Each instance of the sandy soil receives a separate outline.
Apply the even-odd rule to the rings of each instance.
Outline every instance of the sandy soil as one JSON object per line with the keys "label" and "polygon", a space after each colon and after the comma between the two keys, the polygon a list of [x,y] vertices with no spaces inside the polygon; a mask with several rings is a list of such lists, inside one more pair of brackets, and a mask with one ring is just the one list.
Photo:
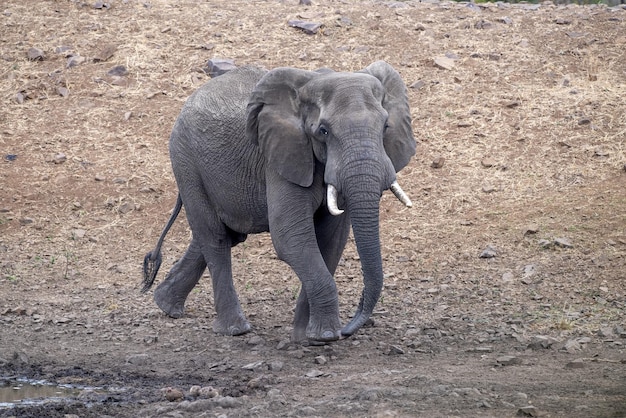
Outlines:
{"label": "sandy soil", "polygon": [[[0,380],[13,384],[18,376],[77,386],[81,393],[61,401],[0,407],[0,416],[38,417],[331,416],[460,416],[626,417],[626,144],[626,9],[597,6],[512,5],[320,0],[301,7],[294,1],[38,1],[4,0],[0,10]],[[408,85],[414,131],[421,144],[417,155],[399,177],[416,206],[407,210],[385,193],[381,209],[386,284],[371,326],[352,337],[323,347],[289,344],[290,323],[299,283],[293,272],[276,258],[268,235],[253,236],[234,250],[235,281],[254,332],[240,338],[217,336],[210,330],[214,313],[208,276],[191,292],[185,317],[175,320],[162,315],[148,294],[139,294],[143,255],[153,247],[177,197],[167,151],[168,134],[186,97],[209,78],[204,69],[209,58],[232,58],[237,65],[286,66],[354,71],[382,58],[395,67]],[[353,242],[349,242],[337,275],[343,321],[352,314],[361,291],[360,267]],[[187,246],[190,231],[181,217],[166,240],[161,279]],[[323,24],[312,36],[286,24],[293,19]],[[215,388],[196,396],[189,390],[194,386]],[[490,245],[496,257],[479,257]]]}

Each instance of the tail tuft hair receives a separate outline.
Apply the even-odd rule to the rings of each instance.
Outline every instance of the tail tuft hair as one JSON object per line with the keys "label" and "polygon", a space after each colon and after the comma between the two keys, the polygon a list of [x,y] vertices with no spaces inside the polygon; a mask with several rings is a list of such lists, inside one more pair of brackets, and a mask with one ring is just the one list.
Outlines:
{"label": "tail tuft hair", "polygon": [[[143,277],[141,293],[147,292],[152,286],[154,282],[162,262],[161,252],[155,249],[146,254],[144,258],[143,269]],[[156,251],[156,255],[154,254]]]}

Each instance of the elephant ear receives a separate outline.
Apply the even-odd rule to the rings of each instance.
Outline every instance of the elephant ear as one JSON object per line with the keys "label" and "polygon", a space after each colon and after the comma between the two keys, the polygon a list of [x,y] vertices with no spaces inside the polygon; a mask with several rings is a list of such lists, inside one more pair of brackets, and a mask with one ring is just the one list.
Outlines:
{"label": "elephant ear", "polygon": [[386,152],[393,164],[395,171],[398,172],[407,165],[411,158],[415,154],[416,146],[416,142],[412,132],[410,112],[406,87],[398,72],[394,68],[384,61],[377,61],[367,67],[361,71],[376,77],[382,84],[385,90],[382,106],[388,113],[388,127],[385,132],[383,139],[384,147]]}
{"label": "elephant ear", "polygon": [[311,143],[304,130],[299,104],[298,89],[307,83],[316,73],[308,71],[289,68],[277,68],[264,75],[254,88],[247,107],[247,115],[246,134],[249,140],[260,147],[266,159],[268,165],[272,167],[284,178],[303,187],[312,185],[315,162]]}

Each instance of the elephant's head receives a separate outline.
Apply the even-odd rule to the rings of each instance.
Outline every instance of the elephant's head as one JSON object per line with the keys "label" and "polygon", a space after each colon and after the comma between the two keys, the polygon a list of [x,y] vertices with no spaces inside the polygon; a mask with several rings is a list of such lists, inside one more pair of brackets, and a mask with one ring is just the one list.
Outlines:
{"label": "elephant's head", "polygon": [[396,182],[396,173],[404,167],[415,153],[416,145],[412,132],[406,88],[398,73],[387,63],[379,61],[356,73],[337,73],[327,70],[315,72],[286,68],[278,68],[267,73],[258,83],[248,105],[247,134],[252,141],[260,146],[268,165],[272,166],[284,178],[303,187],[312,186],[316,159],[325,164],[324,179],[328,188],[327,201],[329,212],[338,216],[343,212],[337,208],[337,194],[341,196],[350,218],[364,277],[364,288],[358,310],[352,320],[342,331],[342,335],[351,335],[365,323],[371,314],[382,290],[383,276],[379,234],[379,205],[382,192],[388,188],[409,207],[411,202]]}

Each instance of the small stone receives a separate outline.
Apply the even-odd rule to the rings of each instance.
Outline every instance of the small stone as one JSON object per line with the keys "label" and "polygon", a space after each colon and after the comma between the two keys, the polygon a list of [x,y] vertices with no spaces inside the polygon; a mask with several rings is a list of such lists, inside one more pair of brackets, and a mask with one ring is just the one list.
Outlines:
{"label": "small stone", "polygon": [[614,338],[615,336],[615,334],[612,328],[610,327],[603,327],[599,329],[598,334],[600,337],[608,339],[609,338]]}
{"label": "small stone", "polygon": [[434,60],[434,65],[437,67],[445,70],[449,70],[453,69],[455,64],[455,60],[452,59],[444,56],[439,56],[441,57],[436,57]]}
{"label": "small stone", "polygon": [[148,354],[134,354],[126,358],[126,362],[134,365],[143,366],[148,364],[150,360],[150,358]]}
{"label": "small stone", "polygon": [[585,367],[584,360],[581,358],[570,361],[564,366],[569,369],[580,369]]}
{"label": "small stone", "polygon": [[527,225],[523,230],[523,234],[524,236],[531,235],[535,234],[539,232],[539,227],[535,224],[529,224],[531,225]]}
{"label": "small stone", "polygon": [[220,407],[229,409],[232,408],[236,408],[241,402],[236,398],[230,396],[226,396],[224,397],[219,397],[216,401],[216,402]]}
{"label": "small stone", "polygon": [[56,164],[61,164],[65,162],[66,162],[67,158],[65,154],[63,153],[59,153],[54,156],[53,161]]}
{"label": "small stone", "polygon": [[501,280],[505,283],[510,283],[514,281],[514,277],[513,273],[509,272],[505,272],[502,276]]}
{"label": "small stone", "polygon": [[113,44],[108,44],[103,47],[100,50],[93,58],[94,62],[98,62],[105,61],[109,60],[114,54],[117,50],[117,46]]}
{"label": "small stone", "polygon": [[538,417],[539,415],[537,408],[534,406],[526,406],[518,409],[517,414],[519,416],[523,416]]}
{"label": "small stone", "polygon": [[254,346],[263,345],[265,342],[265,340],[261,337],[257,335],[255,335],[248,339],[247,344],[250,345]]}
{"label": "small stone", "polygon": [[557,246],[564,248],[573,248],[573,246],[569,239],[565,238],[558,238],[554,240],[554,244]]}
{"label": "small stone", "polygon": [[260,369],[262,365],[263,367],[264,361],[260,360],[252,363],[247,364],[241,367],[243,368],[241,369],[253,371]]}
{"label": "small stone", "polygon": [[105,181],[106,179],[106,177],[102,175],[98,174],[96,174],[94,178],[95,181],[100,182]]}
{"label": "small stone", "polygon": [[184,396],[183,392],[178,389],[169,387],[162,390],[165,397],[168,401],[172,402],[176,402],[181,400],[185,397]]}
{"label": "small stone", "polygon": [[524,265],[523,271],[524,277],[529,277],[535,274],[536,270],[536,266],[534,264],[530,264],[525,266]]}
{"label": "small stone", "polygon": [[445,162],[445,158],[440,156],[438,157],[436,157],[431,164],[431,167],[437,169],[442,168]]}
{"label": "small stone", "polygon": [[514,100],[512,101],[511,101],[504,103],[504,106],[507,108],[512,109],[517,107],[520,106],[521,103],[519,101],[515,100]]}
{"label": "small stone", "polygon": [[542,248],[547,249],[553,246],[553,242],[549,240],[544,239],[540,239],[538,242],[538,243]]}
{"label": "small stone", "polygon": [[391,355],[401,355],[405,354],[405,352],[400,346],[394,345],[389,345],[388,353],[386,354]]}
{"label": "small stone", "polygon": [[107,71],[107,75],[111,76],[122,77],[126,76],[129,73],[126,67],[122,65],[118,65],[111,68]]}
{"label": "small stone", "polygon": [[32,218],[28,217],[24,217],[19,220],[20,225],[23,226],[25,226],[34,223],[34,221]]}
{"label": "small stone", "polygon": [[578,121],[578,125],[587,125],[591,124],[591,119],[587,118],[583,118]]}
{"label": "small stone", "polygon": [[124,118],[127,122],[131,117],[133,113],[131,112],[133,111],[126,111],[124,115]]}
{"label": "small stone", "polygon": [[31,47],[27,52],[27,56],[28,60],[33,61],[41,61],[45,59],[45,55],[43,50],[39,49],[40,48]]}
{"label": "small stone", "polygon": [[313,369],[306,373],[305,376],[309,378],[316,378],[320,377],[324,375],[324,372],[321,371],[316,369]]}
{"label": "small stone", "polygon": [[72,68],[77,66],[85,62],[86,58],[79,55],[73,55],[68,58],[66,65],[66,68]]}
{"label": "small stone", "polygon": [[489,184],[486,184],[482,186],[482,191],[487,194],[492,193],[496,191],[496,189],[493,185]]}
{"label": "small stone", "polygon": [[499,357],[496,359],[497,363],[503,366],[515,365],[521,363],[521,361],[518,357],[507,355],[508,356],[503,356]]}
{"label": "small stone", "polygon": [[325,356],[321,355],[316,357],[315,358],[314,360],[315,364],[323,365],[327,363],[328,361],[328,360]]}
{"label": "small stone", "polygon": [[497,252],[496,249],[491,246],[487,246],[481,253],[479,257],[482,258],[493,258],[497,256]]}
{"label": "small stone", "polygon": [[212,58],[208,61],[206,66],[205,71],[211,78],[214,78],[224,74],[227,72],[237,68],[233,60],[229,59]]}
{"label": "small stone", "polygon": [[295,28],[300,29],[305,33],[309,35],[313,35],[318,32],[322,25],[321,23],[304,21],[302,20],[290,20],[286,23],[291,27]]}
{"label": "small stone", "polygon": [[72,231],[72,235],[73,239],[81,239],[85,237],[86,231],[83,229],[76,229]]}
{"label": "small stone", "polygon": [[57,88],[57,92],[60,96],[64,97],[68,97],[69,95],[69,90],[65,87],[59,87]]}
{"label": "small stone", "polygon": [[426,86],[426,83],[424,82],[425,81],[419,80],[410,85],[409,88],[417,90],[421,89]]}
{"label": "small stone", "polygon": [[135,204],[131,202],[123,202],[118,208],[118,212],[121,214],[125,214],[136,209]]}
{"label": "small stone", "polygon": [[488,168],[492,167],[496,165],[496,163],[493,159],[489,157],[486,157],[481,160],[481,165],[486,168]]}
{"label": "small stone", "polygon": [[284,367],[284,363],[281,361],[272,361],[269,365],[269,370],[272,371],[277,372],[281,371]]}
{"label": "small stone", "polygon": [[570,353],[574,353],[581,350],[582,348],[581,343],[575,339],[571,339],[566,342],[563,348],[568,352]]}

